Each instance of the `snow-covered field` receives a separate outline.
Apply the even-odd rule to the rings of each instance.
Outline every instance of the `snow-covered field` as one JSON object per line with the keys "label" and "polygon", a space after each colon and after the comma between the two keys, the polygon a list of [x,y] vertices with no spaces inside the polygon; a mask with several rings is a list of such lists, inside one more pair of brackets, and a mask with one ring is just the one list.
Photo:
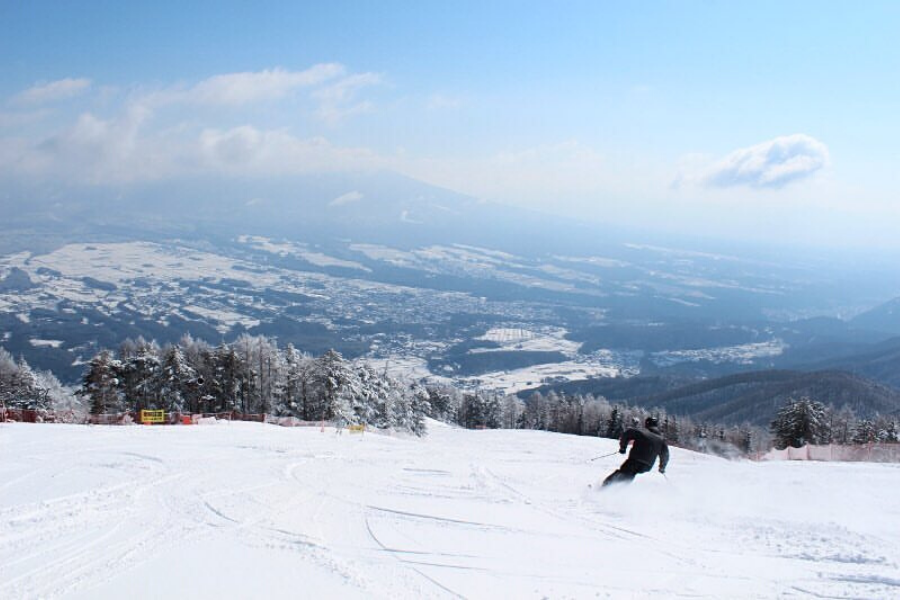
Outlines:
{"label": "snow-covered field", "polygon": [[589,463],[586,459],[615,450],[615,441],[524,431],[464,431],[433,423],[425,440],[371,433],[363,435],[245,423],[187,427],[106,427],[0,424],[0,597],[5,598],[429,598],[778,598],[900,598],[900,505],[896,502],[900,465],[730,462],[675,449],[666,479],[656,472],[639,477],[632,486],[598,492],[587,487],[618,465],[619,455]]}

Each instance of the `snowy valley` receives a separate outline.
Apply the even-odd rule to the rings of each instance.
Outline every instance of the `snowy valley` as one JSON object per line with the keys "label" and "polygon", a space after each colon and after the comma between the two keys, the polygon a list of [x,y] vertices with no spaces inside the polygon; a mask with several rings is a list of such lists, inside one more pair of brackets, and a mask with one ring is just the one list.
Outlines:
{"label": "snowy valley", "polygon": [[543,384],[661,372],[708,376],[811,360],[792,357],[828,336],[834,351],[887,339],[892,334],[873,328],[860,330],[839,319],[802,319],[803,315],[862,312],[863,290],[846,299],[817,268],[781,267],[757,260],[628,244],[608,244],[609,256],[522,255],[463,244],[432,245],[404,249],[378,244],[334,241],[323,245],[241,234],[224,243],[206,239],[65,244],[50,251],[21,251],[0,257],[0,346],[38,368],[51,370],[65,381],[74,382],[99,349],[115,349],[127,338],[143,337],[164,344],[178,341],[185,332],[214,345],[245,334],[270,336],[317,355],[333,347],[349,357],[359,357],[402,375],[514,393]]}

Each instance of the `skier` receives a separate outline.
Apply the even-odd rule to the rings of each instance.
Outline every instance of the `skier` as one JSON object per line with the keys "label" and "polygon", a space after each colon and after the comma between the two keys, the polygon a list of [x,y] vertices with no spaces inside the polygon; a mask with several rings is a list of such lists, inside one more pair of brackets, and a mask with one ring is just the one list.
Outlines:
{"label": "skier", "polygon": [[626,483],[631,482],[637,474],[644,473],[651,470],[658,456],[659,459],[659,472],[664,474],[669,458],[668,447],[659,429],[658,419],[649,416],[645,421],[645,429],[634,427],[627,429],[620,438],[620,454],[625,454],[628,442],[633,440],[633,446],[627,459],[619,468],[604,480],[603,486],[621,482]]}

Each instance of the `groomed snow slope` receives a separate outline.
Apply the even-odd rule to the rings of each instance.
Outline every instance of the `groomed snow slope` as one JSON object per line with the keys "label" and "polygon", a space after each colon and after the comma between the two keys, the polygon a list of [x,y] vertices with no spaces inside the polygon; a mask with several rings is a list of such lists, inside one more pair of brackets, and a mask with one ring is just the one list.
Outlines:
{"label": "groomed snow slope", "polygon": [[429,437],[420,439],[368,433],[363,436],[244,423],[191,427],[106,427],[0,424],[0,598],[267,598],[699,598],[900,598],[900,469],[897,465],[729,462],[675,449],[667,480],[655,472],[639,477],[632,486],[598,492],[587,487],[618,465],[619,456],[588,463],[587,458],[616,450],[613,441],[525,431],[464,431],[432,423]]}

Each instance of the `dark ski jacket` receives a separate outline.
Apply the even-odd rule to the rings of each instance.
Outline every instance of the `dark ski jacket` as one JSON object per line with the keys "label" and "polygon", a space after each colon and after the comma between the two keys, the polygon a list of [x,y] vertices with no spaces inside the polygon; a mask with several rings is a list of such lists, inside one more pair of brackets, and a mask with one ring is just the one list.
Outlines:
{"label": "dark ski jacket", "polygon": [[630,428],[625,431],[620,439],[620,452],[624,453],[627,447],[628,442],[633,440],[634,442],[628,458],[633,461],[639,462],[651,469],[658,456],[660,461],[660,469],[665,469],[669,459],[669,452],[668,447],[658,428],[653,427],[645,429]]}

